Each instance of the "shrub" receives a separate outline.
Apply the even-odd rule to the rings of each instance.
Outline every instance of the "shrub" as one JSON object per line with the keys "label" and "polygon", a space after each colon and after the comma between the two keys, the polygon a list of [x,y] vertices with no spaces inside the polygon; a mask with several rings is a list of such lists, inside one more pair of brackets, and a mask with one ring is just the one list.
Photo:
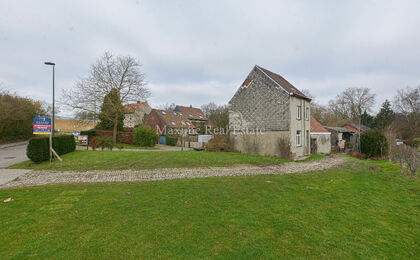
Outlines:
{"label": "shrub", "polygon": [[146,126],[143,126],[136,128],[134,133],[135,137],[135,141],[137,145],[149,147],[153,147],[156,143],[158,136],[156,130]]}
{"label": "shrub", "polygon": [[99,143],[96,137],[92,137],[94,138],[90,139],[89,144],[89,146],[91,146],[93,150],[97,150],[96,149],[99,145]]}
{"label": "shrub", "polygon": [[101,150],[105,150],[103,149],[107,148],[111,150],[112,150],[113,146],[114,146],[112,137],[106,136],[99,136],[98,139],[98,143]]}
{"label": "shrub", "polygon": [[230,138],[226,135],[216,135],[210,140],[209,141],[205,147],[205,150],[208,152],[220,152],[225,151],[223,152],[228,152],[232,151],[232,146]]}
{"label": "shrub", "polygon": [[386,138],[383,133],[375,130],[373,131],[369,131],[364,134],[362,134],[360,139],[361,145],[361,152],[367,156],[368,158],[375,157],[381,157],[387,154],[388,150],[388,146]]}
{"label": "shrub", "polygon": [[120,143],[116,145],[116,148],[120,150],[121,151],[124,147],[125,146],[121,143]]}
{"label": "shrub", "polygon": [[[36,163],[49,160],[50,156],[49,145],[49,137],[39,137],[30,139],[29,143],[27,147],[27,155],[29,159]],[[76,144],[73,135],[64,135],[62,136],[56,136],[52,138],[52,145],[57,154],[62,155],[74,151],[76,147]]]}
{"label": "shrub", "polygon": [[290,142],[289,138],[285,137],[280,137],[277,142],[278,142],[279,156],[279,157],[289,159],[291,158],[291,151]]}
{"label": "shrub", "polygon": [[166,138],[166,144],[172,146],[176,146],[176,145],[178,141],[178,136],[173,136],[167,135]]}

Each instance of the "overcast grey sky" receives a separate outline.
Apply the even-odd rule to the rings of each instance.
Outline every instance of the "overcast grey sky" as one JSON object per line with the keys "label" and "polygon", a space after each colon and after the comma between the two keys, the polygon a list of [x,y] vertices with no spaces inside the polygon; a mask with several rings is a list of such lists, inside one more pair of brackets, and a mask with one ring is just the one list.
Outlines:
{"label": "overcast grey sky", "polygon": [[56,62],[56,84],[58,97],[63,89],[71,88],[80,77],[86,76],[90,65],[106,51],[137,57],[142,63],[152,95],[150,102],[153,106],[165,103],[200,106],[211,101],[221,104],[227,103],[253,66],[257,64],[281,75],[300,89],[309,89],[319,102],[324,103],[348,87],[369,87],[377,96],[377,108],[385,99],[394,97],[396,89],[420,84],[420,1],[367,1],[201,1],[156,1],[131,0],[109,1],[11,1],[0,0],[0,82],[2,87],[27,97],[51,102],[51,68],[44,65],[44,61]]}

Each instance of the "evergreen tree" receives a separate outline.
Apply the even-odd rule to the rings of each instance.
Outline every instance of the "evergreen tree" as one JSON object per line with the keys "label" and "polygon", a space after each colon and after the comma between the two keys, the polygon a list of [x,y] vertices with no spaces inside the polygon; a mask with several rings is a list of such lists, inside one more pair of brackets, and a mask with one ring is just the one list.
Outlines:
{"label": "evergreen tree", "polygon": [[[99,120],[100,120],[99,124],[95,127],[96,129],[107,130],[114,130],[114,125],[117,120],[117,128],[118,132],[123,130],[124,110],[124,106],[123,106],[117,88],[112,88],[110,92],[105,96],[103,103],[101,107],[101,111],[98,116]],[[114,119],[119,118],[116,120]]]}
{"label": "evergreen tree", "polygon": [[361,116],[361,124],[369,127],[372,128],[374,127],[374,117],[368,114],[366,110],[365,110],[363,114]]}
{"label": "evergreen tree", "polygon": [[394,118],[394,112],[391,107],[391,103],[387,100],[386,99],[384,103],[383,103],[379,113],[377,115],[375,119],[375,127],[378,129],[382,130],[384,129],[391,124]]}

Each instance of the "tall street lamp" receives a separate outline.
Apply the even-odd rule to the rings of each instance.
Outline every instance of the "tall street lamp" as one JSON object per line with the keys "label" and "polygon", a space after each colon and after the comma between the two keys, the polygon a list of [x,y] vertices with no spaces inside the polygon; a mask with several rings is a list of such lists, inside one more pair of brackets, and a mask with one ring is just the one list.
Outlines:
{"label": "tall street lamp", "polygon": [[52,136],[54,136],[55,129],[54,128],[54,121],[55,116],[54,112],[55,100],[55,63],[49,62],[44,62],[45,65],[52,65],[53,67],[53,95],[52,112]]}

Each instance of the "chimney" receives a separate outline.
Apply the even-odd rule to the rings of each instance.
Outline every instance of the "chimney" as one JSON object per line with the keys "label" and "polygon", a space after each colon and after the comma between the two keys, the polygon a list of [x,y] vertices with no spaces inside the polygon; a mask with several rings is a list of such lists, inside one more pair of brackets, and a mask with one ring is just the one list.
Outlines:
{"label": "chimney", "polygon": [[190,105],[190,108],[192,108],[192,105]]}

